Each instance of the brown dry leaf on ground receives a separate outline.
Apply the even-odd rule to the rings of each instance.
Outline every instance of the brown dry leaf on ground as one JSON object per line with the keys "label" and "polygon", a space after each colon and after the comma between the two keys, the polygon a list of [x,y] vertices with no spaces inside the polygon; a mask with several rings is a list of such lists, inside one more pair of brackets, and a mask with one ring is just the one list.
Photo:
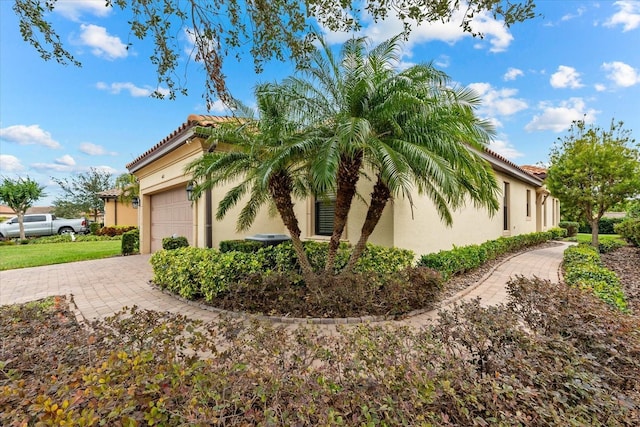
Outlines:
{"label": "brown dry leaf on ground", "polygon": [[606,254],[601,254],[601,258],[605,266],[616,273],[620,279],[630,308],[636,313],[640,313],[640,248],[628,246]]}

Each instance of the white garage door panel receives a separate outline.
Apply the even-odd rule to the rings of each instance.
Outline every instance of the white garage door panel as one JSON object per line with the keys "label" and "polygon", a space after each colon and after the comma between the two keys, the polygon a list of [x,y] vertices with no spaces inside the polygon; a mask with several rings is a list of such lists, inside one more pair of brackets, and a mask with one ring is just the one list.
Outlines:
{"label": "white garage door panel", "polygon": [[151,247],[152,253],[162,248],[162,239],[173,235],[184,236],[192,243],[192,210],[191,203],[187,199],[187,194],[184,188],[178,188],[151,196]]}

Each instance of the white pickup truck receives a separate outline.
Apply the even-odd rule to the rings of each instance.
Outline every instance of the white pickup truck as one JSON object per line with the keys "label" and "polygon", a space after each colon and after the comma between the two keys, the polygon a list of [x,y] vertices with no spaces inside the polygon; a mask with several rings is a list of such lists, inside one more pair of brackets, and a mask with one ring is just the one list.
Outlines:
{"label": "white pickup truck", "polygon": [[[67,234],[71,233],[84,234],[88,232],[88,223],[85,218],[75,219],[70,219],[56,218],[56,216],[51,214],[26,214],[23,221],[25,233],[25,237],[36,236],[47,236],[57,234]],[[20,236],[18,217],[17,216],[0,223],[0,239],[16,237]]]}

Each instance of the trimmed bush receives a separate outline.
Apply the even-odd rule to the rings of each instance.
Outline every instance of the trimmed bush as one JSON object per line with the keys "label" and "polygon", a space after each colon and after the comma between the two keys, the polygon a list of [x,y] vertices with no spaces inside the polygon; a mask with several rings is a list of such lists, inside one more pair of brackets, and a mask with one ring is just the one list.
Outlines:
{"label": "trimmed bush", "polygon": [[101,223],[93,222],[89,224],[89,233],[93,235],[98,235],[100,230],[102,227]]}
{"label": "trimmed bush", "polygon": [[579,228],[579,224],[578,222],[570,221],[562,221],[558,224],[560,228],[562,228],[566,230],[566,237],[573,237],[577,235]]}
{"label": "trimmed bush", "polygon": [[265,246],[262,242],[257,241],[245,240],[226,240],[219,243],[220,252],[226,253],[224,252],[236,251],[248,253],[253,253],[257,251]]}
{"label": "trimmed bush", "polygon": [[624,312],[627,312],[627,304],[620,281],[616,274],[603,266],[598,251],[594,248],[587,245],[580,245],[565,249],[563,264],[565,272],[565,281],[568,285],[583,289],[589,289],[598,297],[608,304]]}
{"label": "trimmed bush", "polygon": [[628,243],[634,246],[640,246],[640,218],[631,218],[623,221],[615,226],[616,233],[623,237]]}
{"label": "trimmed bush", "polygon": [[122,239],[121,250],[123,255],[128,255],[140,252],[139,251],[139,229],[135,229],[126,232],[122,235]]}
{"label": "trimmed bush", "polygon": [[177,249],[183,247],[188,247],[189,245],[187,238],[183,236],[177,236],[175,237],[167,237],[162,239],[162,245],[163,249],[168,250],[172,250]]}
{"label": "trimmed bush", "polygon": [[418,266],[424,266],[435,269],[441,273],[445,281],[453,276],[467,272],[480,266],[486,262],[504,254],[521,250],[525,248],[540,244],[554,238],[555,234],[551,230],[547,232],[532,233],[508,237],[501,237],[495,240],[488,241],[478,245],[472,245],[461,247],[455,247],[451,250],[423,255],[418,262]]}

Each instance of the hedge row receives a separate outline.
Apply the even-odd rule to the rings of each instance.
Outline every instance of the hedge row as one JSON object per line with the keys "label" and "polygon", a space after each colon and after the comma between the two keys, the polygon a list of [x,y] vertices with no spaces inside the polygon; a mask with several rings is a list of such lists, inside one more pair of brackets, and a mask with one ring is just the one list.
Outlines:
{"label": "hedge row", "polygon": [[[213,249],[182,247],[171,251],[165,250],[155,252],[151,258],[154,275],[153,281],[157,285],[190,299],[202,297],[209,301],[232,285],[249,279],[254,274],[269,275],[273,273],[290,273],[295,281],[298,264],[292,245],[288,242],[279,245],[262,247],[258,251],[251,253],[237,251],[223,252]],[[356,272],[383,274],[396,272],[412,265],[415,256],[413,251],[369,245],[354,268]],[[324,266],[328,247],[327,243],[305,242],[305,250],[314,269],[319,272]],[[336,263],[337,268],[342,268],[346,265],[350,251],[347,245],[340,245]]]}
{"label": "hedge row", "polygon": [[630,244],[636,246],[640,246],[640,218],[630,218],[618,224],[616,224],[614,228],[616,233],[620,235]]}
{"label": "hedge row", "polygon": [[[623,221],[625,218],[601,218],[599,221],[599,234],[616,234],[614,229],[615,225]],[[580,233],[591,234],[592,232],[591,226],[587,223],[581,222],[580,224],[579,231]]]}
{"label": "hedge row", "polygon": [[567,284],[583,289],[590,289],[597,296],[608,304],[624,312],[627,312],[627,303],[621,285],[620,281],[616,274],[603,266],[598,251],[593,247],[586,245],[579,245],[568,248],[564,254],[563,266],[565,271],[565,280]]}
{"label": "hedge row", "polygon": [[111,237],[124,234],[125,232],[138,228],[135,226],[110,226],[106,227],[103,227],[95,233],[100,236],[111,236]]}
{"label": "hedge row", "polygon": [[504,254],[520,250],[543,243],[549,240],[561,238],[565,235],[566,230],[558,228],[543,232],[539,232],[507,237],[501,237],[495,240],[488,241],[478,245],[472,245],[461,247],[453,247],[455,249],[424,255],[420,259],[417,265],[432,268],[440,272],[445,280],[455,275],[464,273],[474,269],[489,261],[494,259]]}

